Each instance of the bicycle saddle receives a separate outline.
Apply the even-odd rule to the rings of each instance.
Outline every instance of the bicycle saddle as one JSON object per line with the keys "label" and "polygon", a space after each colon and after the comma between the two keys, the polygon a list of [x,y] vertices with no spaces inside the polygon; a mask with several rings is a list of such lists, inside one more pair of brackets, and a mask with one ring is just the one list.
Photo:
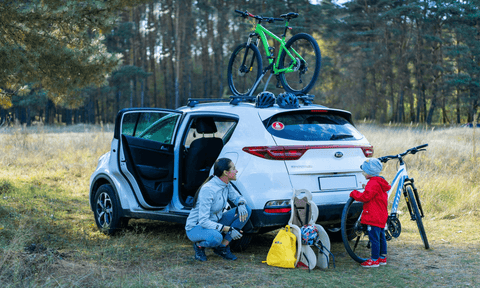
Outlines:
{"label": "bicycle saddle", "polygon": [[289,19],[296,18],[300,15],[299,14],[294,12],[288,12],[290,13],[280,15],[280,17]]}

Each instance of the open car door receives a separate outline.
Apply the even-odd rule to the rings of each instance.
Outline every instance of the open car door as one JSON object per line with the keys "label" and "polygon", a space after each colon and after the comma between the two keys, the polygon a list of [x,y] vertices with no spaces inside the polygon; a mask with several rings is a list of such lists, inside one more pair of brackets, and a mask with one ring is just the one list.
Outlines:
{"label": "open car door", "polygon": [[117,116],[117,121],[121,122],[120,130],[115,132],[119,134],[120,145],[119,152],[119,164],[122,173],[130,183],[138,201],[145,208],[158,208],[166,205],[172,200],[173,190],[174,152],[174,146],[177,129],[182,118],[182,112],[164,109],[126,109],[119,112],[123,114]]}

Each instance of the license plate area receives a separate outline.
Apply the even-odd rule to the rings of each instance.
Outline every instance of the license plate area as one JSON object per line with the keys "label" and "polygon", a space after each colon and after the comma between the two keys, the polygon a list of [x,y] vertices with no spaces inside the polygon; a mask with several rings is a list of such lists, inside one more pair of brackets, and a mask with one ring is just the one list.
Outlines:
{"label": "license plate area", "polygon": [[318,178],[320,191],[323,192],[329,191],[348,190],[352,190],[357,188],[357,180],[355,175],[342,176],[340,175],[338,176],[328,176],[320,177]]}

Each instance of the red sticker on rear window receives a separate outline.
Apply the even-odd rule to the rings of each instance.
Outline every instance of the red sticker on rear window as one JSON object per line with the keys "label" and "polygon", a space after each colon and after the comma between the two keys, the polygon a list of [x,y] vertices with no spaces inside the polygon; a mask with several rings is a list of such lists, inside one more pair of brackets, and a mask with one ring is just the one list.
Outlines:
{"label": "red sticker on rear window", "polygon": [[275,122],[272,124],[272,128],[276,130],[283,130],[284,128],[284,124],[280,122]]}

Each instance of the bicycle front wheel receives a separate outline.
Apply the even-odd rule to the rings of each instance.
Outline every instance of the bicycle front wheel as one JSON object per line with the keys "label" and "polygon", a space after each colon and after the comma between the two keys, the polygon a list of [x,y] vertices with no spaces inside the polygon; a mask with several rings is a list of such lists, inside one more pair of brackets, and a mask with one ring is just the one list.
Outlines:
{"label": "bicycle front wheel", "polygon": [[356,202],[353,198],[349,198],[344,207],[341,220],[341,234],[343,243],[348,254],[357,262],[361,263],[369,259],[371,255],[371,248],[367,231],[366,226],[360,223],[360,216],[362,209],[362,203]]}
{"label": "bicycle front wheel", "polygon": [[244,43],[237,47],[232,54],[228,66],[227,75],[229,88],[235,96],[250,96],[255,92],[250,90],[252,90],[257,80],[260,76],[262,72],[262,60],[260,52],[254,44],[250,44]]}
{"label": "bicycle front wheel", "polygon": [[422,219],[413,190],[411,185],[407,185],[403,187],[406,191],[406,195],[407,204],[409,208],[411,216],[412,216],[412,220],[415,220],[420,233],[421,238],[424,244],[425,249],[429,249],[429,245]]}
{"label": "bicycle front wheel", "polygon": [[[321,64],[321,53],[318,45],[315,39],[308,34],[302,33],[293,36],[286,44],[286,48],[297,61],[293,72],[286,72],[280,73],[280,80],[285,90],[296,95],[307,94],[313,87],[319,75]],[[282,51],[279,61],[279,69],[290,67],[290,65],[295,61],[284,51]]]}

